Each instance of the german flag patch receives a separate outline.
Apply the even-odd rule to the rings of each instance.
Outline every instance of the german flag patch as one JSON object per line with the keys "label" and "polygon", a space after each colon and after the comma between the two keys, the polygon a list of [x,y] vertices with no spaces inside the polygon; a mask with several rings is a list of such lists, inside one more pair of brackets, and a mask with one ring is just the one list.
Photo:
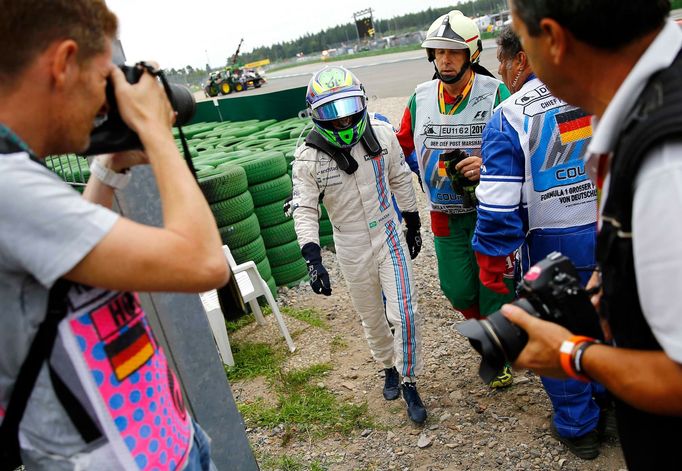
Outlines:
{"label": "german flag patch", "polygon": [[562,146],[570,143],[586,139],[592,137],[592,133],[591,116],[579,108],[566,112],[557,114],[555,118],[559,129]]}
{"label": "german flag patch", "polygon": [[133,373],[143,365],[151,358],[154,353],[154,347],[142,321],[141,321],[132,326],[111,342],[105,344],[104,348],[107,355],[118,380],[121,381]]}
{"label": "german flag patch", "polygon": [[438,172],[437,172],[439,177],[447,177],[447,171],[444,160],[439,160],[438,163]]}

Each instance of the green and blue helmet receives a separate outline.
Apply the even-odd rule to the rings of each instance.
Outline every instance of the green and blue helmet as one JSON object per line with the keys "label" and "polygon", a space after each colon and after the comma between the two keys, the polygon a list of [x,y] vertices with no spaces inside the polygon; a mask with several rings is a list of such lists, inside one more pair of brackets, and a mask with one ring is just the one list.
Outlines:
{"label": "green and blue helmet", "polygon": [[[316,129],[323,137],[333,145],[340,148],[349,148],[356,144],[362,136],[367,126],[367,99],[364,88],[358,79],[346,68],[339,66],[327,66],[313,75],[307,88],[306,99]],[[349,118],[347,123],[338,123],[343,118]]]}

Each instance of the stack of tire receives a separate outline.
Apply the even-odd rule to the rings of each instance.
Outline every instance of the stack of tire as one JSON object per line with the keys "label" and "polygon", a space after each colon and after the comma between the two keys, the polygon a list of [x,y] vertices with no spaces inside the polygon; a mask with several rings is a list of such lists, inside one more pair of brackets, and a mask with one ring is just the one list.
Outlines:
{"label": "stack of tire", "polygon": [[327,211],[324,205],[320,204],[320,207],[319,232],[320,247],[330,246],[334,244],[333,237],[333,227],[328,215]]}
{"label": "stack of tire", "polygon": [[227,165],[223,164],[212,172],[204,170],[198,173],[199,184],[210,205],[218,226],[222,242],[228,246],[237,264],[253,260],[262,278],[266,281],[272,293],[276,296],[276,285],[271,273],[269,262],[266,256],[265,247],[260,232],[260,227],[257,216],[254,212],[254,204],[251,194],[248,190],[247,174],[242,166],[231,164]]}
{"label": "stack of tire", "polygon": [[298,283],[307,276],[307,267],[300,253],[293,220],[286,216],[283,209],[284,202],[291,195],[292,189],[291,179],[287,173],[286,161],[282,152],[275,150],[263,150],[249,158],[235,160],[234,164],[244,166],[249,184],[249,189],[254,201],[256,215],[260,224],[260,231],[264,244],[274,280],[278,286],[288,286]]}

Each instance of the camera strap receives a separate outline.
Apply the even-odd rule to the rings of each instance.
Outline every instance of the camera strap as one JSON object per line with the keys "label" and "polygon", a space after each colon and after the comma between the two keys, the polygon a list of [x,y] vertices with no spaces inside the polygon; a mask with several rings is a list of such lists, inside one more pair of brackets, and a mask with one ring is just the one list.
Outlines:
{"label": "camera strap", "polygon": [[[57,336],[59,323],[67,315],[67,293],[71,285],[69,281],[59,279],[49,292],[48,306],[45,318],[40,325],[32,342],[28,353],[17,375],[3,421],[0,426],[0,470],[13,470],[21,464],[20,449],[18,437],[20,424],[30,397],[43,364],[50,356]],[[76,419],[75,413],[80,419],[84,416],[89,419],[85,430],[80,430],[79,423],[73,422],[85,440],[90,441],[101,435],[85,411],[80,412],[72,408],[75,404],[82,409],[78,402],[71,401],[70,392],[58,381],[58,397],[62,400],[67,397],[67,403],[63,406],[72,406],[69,414],[72,420]]]}
{"label": "camera strap", "polygon": [[[151,65],[145,62],[141,62],[137,64],[152,75],[158,78],[161,82],[166,94],[170,101],[173,109],[177,109],[177,104],[167,79],[165,75],[161,69],[156,69]],[[191,155],[187,141],[181,126],[176,126],[183,149],[183,156],[195,180],[198,180],[195,167],[191,158]]]}

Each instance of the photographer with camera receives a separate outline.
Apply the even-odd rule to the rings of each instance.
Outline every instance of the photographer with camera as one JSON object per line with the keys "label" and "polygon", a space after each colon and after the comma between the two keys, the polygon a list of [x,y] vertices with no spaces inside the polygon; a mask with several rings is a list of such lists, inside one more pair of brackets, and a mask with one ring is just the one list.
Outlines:
{"label": "photographer with camera", "polygon": [[[138,83],[129,84],[121,70],[112,65],[112,42],[117,32],[117,19],[102,0],[0,0],[4,20],[0,29],[0,162],[0,297],[3,309],[0,319],[0,468],[12,469],[22,462],[29,470],[122,469],[215,469],[210,459],[209,440],[184,407],[180,386],[151,330],[134,290],[199,292],[224,285],[230,276],[215,223],[206,201],[176,147],[170,130],[175,116],[164,90],[155,77],[143,70]],[[46,168],[42,160],[48,155],[82,152],[88,147],[94,124],[113,105],[105,100],[106,81],[112,81],[121,118],[139,138],[145,150],[95,157],[90,180],[82,197]],[[149,162],[157,179],[163,210],[163,227],[148,227],[119,216],[110,210],[114,190],[122,188],[130,178],[127,168]]]}
{"label": "photographer with camera", "polygon": [[[432,22],[422,46],[426,51],[427,59],[434,64],[435,75],[433,80],[418,85],[405,110],[397,136],[405,155],[409,155],[415,150],[429,206],[441,289],[453,307],[468,319],[487,315],[512,298],[511,291],[501,295],[481,285],[478,279],[478,268],[471,246],[476,217],[475,188],[479,180],[481,160],[480,156],[481,134],[495,107],[509,95],[506,86],[479,64],[482,44],[476,23],[456,9]],[[506,366],[491,384],[492,387],[505,387],[512,383],[511,369]],[[509,288],[513,287],[511,273],[505,282]]]}
{"label": "photographer with camera", "polygon": [[[581,110],[552,96],[545,85],[535,76],[517,36],[509,26],[504,28],[497,39],[500,74],[513,95],[501,105],[488,123],[483,133],[481,181],[476,191],[479,203],[477,224],[472,243],[480,269],[481,283],[495,291],[504,292],[505,287],[502,283],[506,268],[505,258],[519,247],[523,274],[553,251],[560,251],[578,267],[582,284],[586,284],[595,266],[596,220],[596,191],[584,171],[583,156],[591,137],[590,117]],[[571,379],[563,380],[543,377],[542,382],[554,408],[551,425],[552,433],[580,458],[593,459],[599,455],[599,438],[596,431],[601,410],[592,396],[604,396],[603,386]]]}
{"label": "photographer with camera", "polygon": [[594,135],[588,149],[587,168],[601,192],[597,258],[600,265],[603,294],[595,298],[608,340],[613,339],[613,346],[605,345],[556,324],[538,319],[513,306],[504,306],[503,313],[528,334],[529,340],[516,362],[517,366],[530,368],[545,376],[570,377],[599,381],[616,396],[616,414],[621,444],[629,470],[679,469],[678,447],[682,440],[682,326],[678,313],[682,305],[682,287],[679,271],[682,261],[682,200],[679,187],[682,174],[681,114],[682,34],[677,24],[667,19],[670,8],[669,0],[581,0],[570,2],[559,0],[511,0],[512,21],[535,71],[557,97],[596,115]]}

